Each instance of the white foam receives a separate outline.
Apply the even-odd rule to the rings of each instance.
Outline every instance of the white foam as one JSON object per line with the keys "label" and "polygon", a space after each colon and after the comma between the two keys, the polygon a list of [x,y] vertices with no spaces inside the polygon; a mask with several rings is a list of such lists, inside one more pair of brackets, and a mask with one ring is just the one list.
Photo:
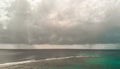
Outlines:
{"label": "white foam", "polygon": [[49,60],[59,60],[64,59],[73,58],[75,56],[69,56],[71,57],[66,57],[54,58],[44,59],[48,61]]}
{"label": "white foam", "polygon": [[[75,58],[80,58],[80,57],[91,57],[91,56],[69,56],[69,57],[60,57],[60,58],[48,58],[48,59],[42,59],[42,60],[27,60],[27,61],[20,61],[20,62],[10,62],[10,63],[3,63],[3,64],[0,64],[0,67],[12,66],[12,65],[24,64],[24,63],[40,62],[40,61],[50,61],[50,60],[62,60],[62,59],[69,59],[69,58],[74,58],[75,57]],[[94,57],[96,57],[95,55]],[[93,57],[93,56],[92,56]]]}
{"label": "white foam", "polygon": [[27,63],[36,62],[35,60],[30,60],[26,61],[14,62],[6,63],[0,64],[0,67],[10,66],[14,65]]}

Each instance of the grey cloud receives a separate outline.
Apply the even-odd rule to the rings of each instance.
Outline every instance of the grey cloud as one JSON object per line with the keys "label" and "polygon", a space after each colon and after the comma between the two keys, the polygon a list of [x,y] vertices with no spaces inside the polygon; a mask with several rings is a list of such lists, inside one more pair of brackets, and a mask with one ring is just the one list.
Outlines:
{"label": "grey cloud", "polygon": [[[31,5],[26,6],[27,2],[26,4],[24,0],[23,2],[19,0],[22,4],[18,4],[18,7],[14,8],[14,6],[12,7],[13,11],[16,11],[16,15],[15,13],[12,14],[16,17],[11,18],[9,25],[14,28],[16,27],[13,25],[18,25],[16,26],[20,31],[19,26],[22,25],[23,25],[28,28],[25,28],[21,27],[21,29],[27,29],[27,36],[23,37],[32,43],[47,44],[94,44],[119,43],[120,41],[119,39],[120,37],[119,33],[120,34],[119,30],[120,24],[119,26],[120,19],[119,21],[120,12],[119,8],[120,2],[119,0],[79,0],[72,1],[74,0],[57,0],[53,1],[45,0],[41,0],[33,9],[29,8],[33,6],[29,6]],[[24,15],[28,14],[27,15],[27,16]],[[21,13],[20,15],[18,14]]]}

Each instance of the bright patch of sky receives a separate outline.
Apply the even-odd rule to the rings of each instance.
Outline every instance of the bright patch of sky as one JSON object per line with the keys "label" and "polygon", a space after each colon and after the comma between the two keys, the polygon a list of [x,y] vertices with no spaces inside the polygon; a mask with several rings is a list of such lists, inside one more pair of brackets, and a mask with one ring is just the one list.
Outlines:
{"label": "bright patch of sky", "polygon": [[34,10],[37,6],[42,0],[28,0],[28,1],[31,5],[31,10]]}
{"label": "bright patch of sky", "polygon": [[6,15],[8,15],[8,11],[7,8],[11,6],[11,3],[15,0],[0,0],[0,24],[3,25],[3,29],[7,29],[7,23],[9,22],[7,22],[9,19],[10,18]]}

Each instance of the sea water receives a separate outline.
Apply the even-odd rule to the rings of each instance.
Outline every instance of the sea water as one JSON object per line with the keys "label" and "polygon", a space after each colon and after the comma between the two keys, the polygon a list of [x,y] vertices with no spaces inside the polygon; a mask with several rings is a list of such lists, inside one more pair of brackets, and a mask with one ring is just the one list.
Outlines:
{"label": "sea water", "polygon": [[[71,62],[71,65],[65,66],[66,65],[62,66],[58,66],[60,67],[54,66],[50,66],[48,67],[47,65],[42,68],[43,69],[120,69],[120,50],[83,50],[75,49],[71,50],[73,49],[68,49],[48,50],[49,49],[41,50],[34,50],[30,49],[32,50],[0,50],[1,51],[0,56],[0,60],[3,60],[1,61],[0,62],[2,64],[16,62],[18,62],[30,60],[42,60],[46,59],[49,60],[50,58],[54,58],[53,61],[55,58],[59,58],[62,57],[63,59],[59,59],[62,60],[68,60],[63,62],[67,63],[68,61]],[[69,56],[70,58],[74,58],[72,59],[72,60],[68,58]],[[81,62],[81,60],[83,60],[84,58],[84,62]],[[80,60],[78,61],[72,61],[74,60]],[[67,57],[66,59],[63,58],[66,57]],[[72,57],[77,57],[75,58]]]}

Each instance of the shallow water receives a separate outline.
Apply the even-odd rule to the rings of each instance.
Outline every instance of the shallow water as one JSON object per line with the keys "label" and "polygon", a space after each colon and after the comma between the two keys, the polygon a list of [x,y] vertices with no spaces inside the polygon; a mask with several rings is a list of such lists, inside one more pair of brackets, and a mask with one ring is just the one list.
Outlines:
{"label": "shallow water", "polygon": [[[77,62],[78,61],[74,62],[70,61],[72,62],[72,65],[68,66],[54,67],[55,66],[47,67],[47,65],[42,68],[43,69],[120,69],[120,50],[81,50],[75,49],[77,50],[73,49],[74,50],[70,49],[72,50],[68,49],[70,50],[65,49],[61,50],[63,49],[55,50],[56,49],[52,50],[0,50],[0,62],[1,64],[4,63],[16,62],[30,60],[36,59],[35,60],[50,58],[66,57],[71,56],[79,56],[88,57],[88,58],[84,60],[85,61],[81,63],[81,61]],[[90,58],[93,57],[95,58]]]}

